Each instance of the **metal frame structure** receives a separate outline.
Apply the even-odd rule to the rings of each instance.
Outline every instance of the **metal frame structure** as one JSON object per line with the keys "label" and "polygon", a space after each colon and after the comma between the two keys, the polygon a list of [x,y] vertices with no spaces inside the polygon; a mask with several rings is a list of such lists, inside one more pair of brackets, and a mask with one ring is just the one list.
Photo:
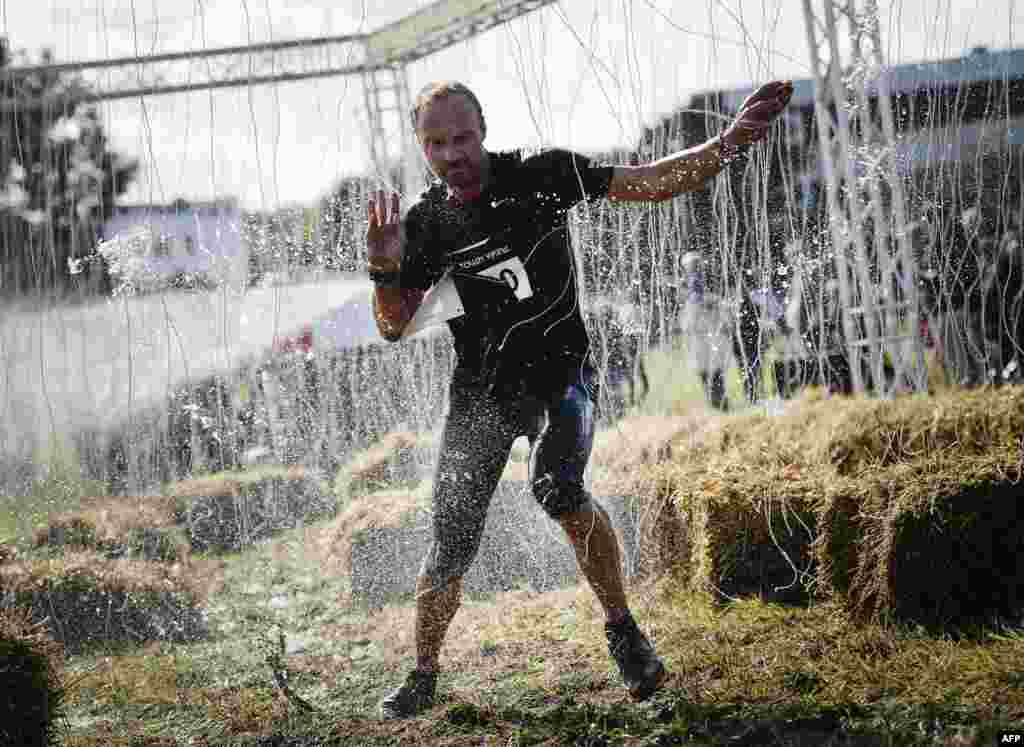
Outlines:
{"label": "metal frame structure", "polygon": [[[842,320],[854,390],[861,393],[871,385],[884,396],[888,394],[883,368],[887,355],[892,358],[896,375],[919,392],[928,386],[921,339],[916,322],[920,312],[914,254],[903,226],[907,226],[906,201],[896,159],[897,137],[891,102],[892,89],[887,75],[870,76],[869,72],[884,70],[877,4],[871,0],[823,0],[818,8],[812,0],[803,0],[806,33],[814,77],[814,110],[819,133],[820,162],[824,173],[842,310]],[[877,157],[878,165],[869,175],[858,172],[858,162],[866,149]],[[845,61],[840,46],[841,18],[847,21],[850,53]],[[878,96],[879,123],[872,121],[868,99],[870,94]],[[872,277],[870,256],[877,261],[879,278]],[[842,79],[841,70],[862,71],[859,75]],[[868,220],[877,228],[872,234],[864,230]],[[893,297],[892,288],[900,288],[903,299]],[[913,320],[901,329],[900,318]],[[830,102],[837,113],[834,119],[830,113]],[[883,185],[891,197],[883,198]]]}
{"label": "metal frame structure", "polygon": [[88,102],[136,98],[232,87],[242,87],[336,76],[359,75],[364,85],[368,117],[370,149],[376,171],[387,177],[388,165],[398,160],[410,167],[415,157],[408,115],[410,101],[405,67],[412,63],[554,2],[556,0],[438,0],[374,31],[363,34],[327,36],[159,54],[25,66],[0,67],[0,84],[7,93],[0,100],[0,112],[51,104],[18,95],[18,81],[46,73],[82,75],[92,90],[81,100]]}

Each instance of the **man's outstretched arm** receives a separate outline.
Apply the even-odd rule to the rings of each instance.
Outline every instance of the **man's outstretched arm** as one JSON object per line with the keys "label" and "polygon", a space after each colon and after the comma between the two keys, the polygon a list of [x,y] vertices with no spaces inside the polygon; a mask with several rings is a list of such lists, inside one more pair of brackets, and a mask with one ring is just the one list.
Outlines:
{"label": "man's outstretched arm", "polygon": [[709,179],[717,175],[738,153],[739,148],[752,144],[764,138],[775,119],[783,110],[791,98],[793,89],[791,81],[775,81],[761,86],[743,102],[735,119],[725,132],[701,145],[678,152],[660,160],[637,166],[615,166],[608,194],[609,199],[616,201],[663,201],[682,193],[700,189]]}
{"label": "man's outstretched arm", "polygon": [[670,199],[682,193],[699,190],[710,179],[719,174],[731,158],[727,146],[724,154],[720,138],[714,138],[701,145],[678,152],[654,162],[635,166],[616,166],[609,187],[608,198],[613,201],[635,202],[640,201],[661,201]]}

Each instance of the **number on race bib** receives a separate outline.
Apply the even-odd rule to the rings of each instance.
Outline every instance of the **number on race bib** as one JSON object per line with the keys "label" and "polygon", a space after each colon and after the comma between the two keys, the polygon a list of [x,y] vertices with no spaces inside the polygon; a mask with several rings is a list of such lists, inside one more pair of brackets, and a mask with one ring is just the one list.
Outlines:
{"label": "number on race bib", "polygon": [[506,260],[481,270],[478,274],[500,280],[511,288],[518,301],[532,297],[533,293],[528,274],[524,265],[518,257],[514,256]]}

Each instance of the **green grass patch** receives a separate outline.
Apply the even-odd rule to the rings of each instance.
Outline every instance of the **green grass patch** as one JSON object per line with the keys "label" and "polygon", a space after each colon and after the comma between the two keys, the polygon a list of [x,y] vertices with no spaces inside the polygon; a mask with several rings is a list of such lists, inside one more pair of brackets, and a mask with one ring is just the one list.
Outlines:
{"label": "green grass patch", "polygon": [[8,542],[26,546],[36,531],[45,525],[52,515],[77,509],[85,498],[105,495],[105,487],[101,481],[88,479],[82,469],[77,450],[66,439],[53,434],[45,448],[39,448],[33,456],[33,464],[38,466],[38,470],[30,481],[17,493],[9,495],[0,494],[0,542]]}

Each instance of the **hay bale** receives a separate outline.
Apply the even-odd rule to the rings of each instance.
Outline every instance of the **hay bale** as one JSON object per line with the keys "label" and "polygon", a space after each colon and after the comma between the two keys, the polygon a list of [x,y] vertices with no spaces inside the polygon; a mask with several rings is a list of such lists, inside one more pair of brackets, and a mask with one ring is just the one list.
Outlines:
{"label": "hay bale", "polygon": [[694,434],[686,444],[675,444],[670,462],[650,469],[643,509],[654,516],[667,499],[672,503],[667,520],[645,528],[648,557],[691,587],[738,593],[754,591],[770,596],[779,586],[838,598],[857,618],[948,626],[990,617],[1019,615],[1022,598],[1020,561],[1024,533],[1015,531],[1024,461],[1024,388],[1004,387],[996,391],[947,392],[932,398],[914,396],[889,402],[848,398],[797,401],[779,416],[756,413],[721,419],[718,426]]}
{"label": "hay bale", "polygon": [[[854,617],[868,621],[913,623],[936,629],[953,629],[977,622],[988,622],[995,618],[1018,620],[1024,608],[1024,531],[1019,530],[1024,513],[1024,467],[1020,457],[996,451],[984,456],[944,455],[897,466],[874,476],[862,475],[857,484],[835,488],[831,522],[814,552],[827,560],[823,575]],[[835,546],[858,547],[860,552],[837,553],[824,545],[828,542]]]}
{"label": "hay bale", "polygon": [[185,562],[189,547],[184,534],[177,525],[181,518],[180,507],[176,499],[162,496],[123,497],[84,498],[81,509],[56,515],[37,531],[34,538],[34,548],[63,551],[65,549],[94,550],[110,558],[128,557],[163,562]]}
{"label": "hay bale", "polygon": [[33,623],[27,610],[16,608],[0,608],[0,720],[0,744],[22,747],[45,747],[60,743],[56,726],[61,721],[66,692],[62,683],[60,671],[63,652],[60,647],[39,623]]}
{"label": "hay bale", "polygon": [[686,532],[681,539],[683,575],[691,589],[729,596],[756,594],[768,599],[800,599],[807,595],[812,577],[811,544],[815,537],[814,491],[803,491],[790,480],[794,470],[785,467],[759,473],[761,483],[755,486],[747,475],[741,482],[727,469],[715,469],[715,465],[703,479],[677,486],[673,500]]}
{"label": "hay bale", "polygon": [[992,449],[1024,442],[1024,386],[1008,386],[995,389],[949,390],[932,397],[912,396],[889,401],[854,399],[831,400],[816,409],[816,424],[809,423],[808,433],[800,440],[813,450],[815,459],[832,465],[838,474],[854,476],[863,471],[871,471],[948,452],[965,458],[988,454]]}
{"label": "hay bale", "polygon": [[200,609],[200,593],[189,568],[131,560],[112,560],[92,551],[66,552],[62,557],[12,562],[0,566],[0,591],[17,606],[27,609],[33,621],[44,622],[50,634],[71,653],[78,653],[93,645],[106,642],[162,640],[181,642],[198,640],[206,634],[205,618]]}
{"label": "hay bale", "polygon": [[345,465],[340,468],[335,478],[334,491],[339,498],[345,500],[393,488],[411,488],[421,481],[432,463],[432,455],[436,447],[433,436],[403,431],[397,431],[388,434],[367,449],[358,453]]}
{"label": "hay bale", "polygon": [[335,515],[337,506],[334,496],[301,468],[259,470],[253,473],[233,473],[213,479],[188,481],[169,487],[168,492],[183,503],[182,519],[192,550],[220,552],[236,551],[254,542],[295,527],[303,522],[320,520]]}
{"label": "hay bale", "polygon": [[[414,491],[384,491],[354,500],[337,518],[322,536],[319,545],[327,567],[349,577],[352,600],[376,608],[390,601],[408,599],[413,596],[416,578],[432,539],[432,526],[430,508],[431,484],[425,481]],[[575,556],[560,527],[542,512],[524,483],[501,482],[491,502],[484,533],[476,559],[463,580],[464,591],[470,596],[480,596],[524,586],[537,590],[560,588],[578,581]],[[628,512],[620,505],[604,501],[614,521]]]}
{"label": "hay bale", "polygon": [[590,464],[590,490],[608,510],[619,533],[625,572],[628,577],[656,575],[673,566],[683,536],[679,513],[667,506],[668,499],[662,467],[673,460],[676,454],[686,454],[716,422],[714,418],[702,412],[684,416],[630,416],[617,421],[615,425],[596,434]]}
{"label": "hay bale", "polygon": [[92,520],[87,517],[69,514],[55,516],[47,525],[36,532],[33,543],[36,548],[49,547],[65,547],[77,549],[95,548],[97,544],[97,530]]}
{"label": "hay bale", "polygon": [[[677,436],[670,446],[670,461],[647,471],[648,491],[641,503],[650,518],[642,524],[643,573],[669,573],[691,590],[730,596],[756,594],[772,599],[803,598],[808,592],[812,576],[811,543],[815,537],[815,508],[826,469],[809,461],[808,451],[778,438],[776,428],[799,430],[783,416],[770,417],[762,413],[752,413],[708,423]],[[793,420],[806,421],[805,416],[793,416]]]}

